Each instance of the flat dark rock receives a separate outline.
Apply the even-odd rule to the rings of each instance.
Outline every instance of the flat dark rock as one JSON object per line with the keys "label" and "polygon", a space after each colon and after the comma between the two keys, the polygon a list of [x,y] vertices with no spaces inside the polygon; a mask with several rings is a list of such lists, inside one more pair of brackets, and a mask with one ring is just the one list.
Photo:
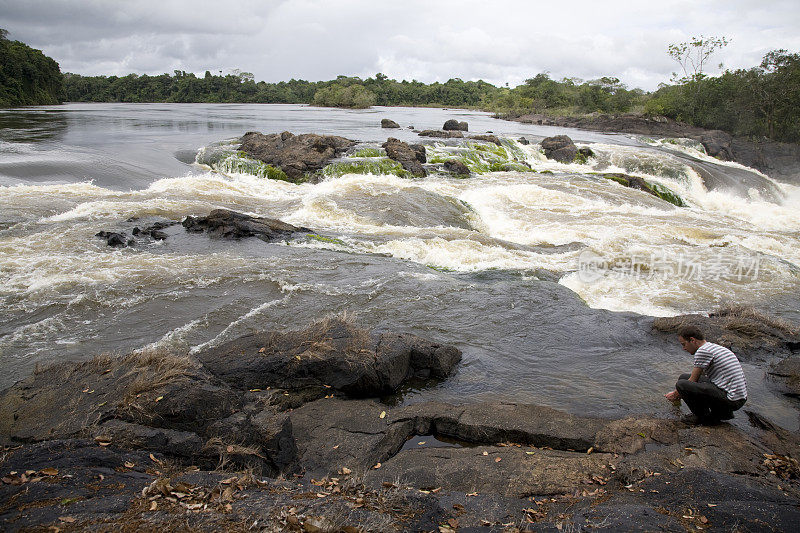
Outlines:
{"label": "flat dark rock", "polygon": [[285,239],[295,233],[310,233],[309,229],[294,226],[276,219],[261,217],[255,217],[223,209],[215,209],[207,217],[198,217],[188,216],[182,223],[186,231],[199,233],[204,231],[212,238],[238,239],[248,237],[257,237],[268,242]]}
{"label": "flat dark rock", "polygon": [[290,390],[313,388],[323,392],[328,388],[355,397],[372,397],[393,392],[406,380],[413,377],[444,379],[452,372],[461,357],[461,352],[454,347],[429,342],[410,334],[376,333],[366,331],[339,319],[329,319],[313,325],[305,330],[280,333],[265,333],[249,335],[197,354],[197,357],[208,371],[235,387],[248,389],[274,387]]}

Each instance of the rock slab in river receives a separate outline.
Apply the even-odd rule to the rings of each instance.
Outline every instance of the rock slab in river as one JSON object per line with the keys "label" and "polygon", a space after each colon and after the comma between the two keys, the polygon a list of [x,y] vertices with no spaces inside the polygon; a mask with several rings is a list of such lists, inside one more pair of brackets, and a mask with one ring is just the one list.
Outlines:
{"label": "rock slab in river", "polygon": [[541,146],[546,157],[563,163],[572,163],[577,154],[578,150],[571,138],[565,135],[557,135],[559,136],[547,137],[541,141]]}
{"label": "rock slab in river", "polygon": [[409,334],[381,333],[368,332],[340,319],[330,319],[315,324],[306,330],[281,333],[264,333],[248,335],[196,355],[209,372],[234,387],[247,389],[275,387],[290,390],[299,390],[310,388],[340,392],[352,397],[372,397],[391,393],[410,377],[443,380],[450,374],[461,359],[461,352],[453,346],[437,344]]}
{"label": "rock slab in river", "polygon": [[258,132],[248,132],[241,139],[239,150],[244,151],[247,155],[279,168],[292,180],[297,181],[303,180],[308,173],[312,173],[321,169],[332,159],[339,156],[356,143],[343,137],[312,134],[295,135],[286,131],[279,134],[270,134],[266,135]]}
{"label": "rock slab in river", "polygon": [[381,127],[384,128],[400,128],[400,125],[396,122],[390,119],[386,118],[385,118],[381,120]]}
{"label": "rock slab in river", "polygon": [[207,232],[210,237],[215,238],[237,239],[254,236],[268,242],[284,239],[295,233],[310,233],[310,229],[297,227],[279,220],[265,217],[255,217],[224,209],[215,209],[207,217],[199,217],[187,216],[182,223],[187,231],[196,233]]}
{"label": "rock slab in river", "polygon": [[427,170],[421,165],[427,161],[425,147],[421,144],[415,144],[411,145],[395,138],[389,138],[382,146],[386,151],[388,157],[402,164],[403,168],[416,177],[423,177],[427,175]]}

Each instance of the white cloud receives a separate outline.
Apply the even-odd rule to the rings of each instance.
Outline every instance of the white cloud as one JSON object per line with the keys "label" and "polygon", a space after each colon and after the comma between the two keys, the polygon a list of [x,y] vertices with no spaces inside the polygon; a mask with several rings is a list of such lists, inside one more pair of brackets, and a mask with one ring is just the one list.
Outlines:
{"label": "white cloud", "polygon": [[473,0],[427,2],[412,0],[400,3],[354,0],[308,0],[154,1],[120,2],[113,0],[0,0],[0,26],[10,30],[11,36],[43,50],[59,62],[62,70],[88,74],[160,73],[180,69],[198,73],[239,68],[269,82],[293,78],[330,79],[339,74],[368,76],[380,72],[395,78],[433,82],[455,77],[515,85],[545,70],[554,78],[616,76],[629,85],[653,90],[659,82],[667,81],[677,67],[666,54],[666,46],[700,34],[729,36],[733,42],[713,59],[713,66],[722,61],[728,68],[746,68],[756,65],[767,51],[778,48],[800,51],[800,9],[794,1],[713,0],[709,2],[666,0],[656,3],[609,1],[536,2],[503,0],[490,3]]}

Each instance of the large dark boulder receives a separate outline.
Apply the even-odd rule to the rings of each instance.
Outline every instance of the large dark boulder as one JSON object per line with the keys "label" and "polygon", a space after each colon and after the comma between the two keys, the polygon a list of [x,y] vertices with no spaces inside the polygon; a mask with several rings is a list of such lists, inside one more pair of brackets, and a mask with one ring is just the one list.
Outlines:
{"label": "large dark boulder", "polygon": [[381,120],[381,127],[384,128],[400,128],[400,125],[396,122],[390,119],[386,118],[385,118]]}
{"label": "large dark boulder", "polygon": [[578,150],[571,138],[565,135],[560,135],[546,138],[541,141],[541,146],[546,157],[563,163],[570,163],[574,160]]}
{"label": "large dark boulder", "polygon": [[182,223],[187,231],[197,233],[206,232],[212,238],[236,239],[255,236],[267,242],[285,239],[298,232],[309,233],[310,229],[297,227],[279,220],[265,217],[254,217],[224,209],[215,209],[207,217],[199,217],[187,216]]}
{"label": "large dark boulder", "polygon": [[447,131],[468,131],[468,123],[464,121],[460,122],[454,119],[449,119],[443,124],[443,129]]}
{"label": "large dark boulder", "polygon": [[733,160],[733,155],[731,147],[732,137],[731,135],[720,130],[712,130],[702,134],[700,141],[709,155],[727,161]]}
{"label": "large dark boulder", "polygon": [[312,173],[323,168],[328,161],[343,154],[346,150],[356,144],[354,141],[338,136],[326,136],[314,134],[295,135],[286,131],[279,134],[264,134],[256,132],[248,132],[241,139],[239,150],[243,151],[249,156],[279,168],[291,179],[295,181],[303,180],[308,173]]}
{"label": "large dark boulder", "polygon": [[413,377],[424,378],[445,379],[460,361],[461,353],[456,347],[429,342],[413,335],[369,332],[340,319],[330,319],[315,324],[302,331],[262,333],[249,335],[197,354],[205,369],[234,387],[245,389],[279,388],[289,390],[315,389],[321,391],[340,392],[353,397],[372,397],[394,392],[406,380]]}
{"label": "large dark boulder", "polygon": [[425,146],[419,144],[411,145],[395,138],[389,138],[382,146],[386,151],[388,157],[400,163],[405,170],[418,177],[424,177],[428,173],[422,165],[426,160]]}
{"label": "large dark boulder", "polygon": [[468,167],[462,162],[454,159],[452,159],[444,162],[444,167],[448,172],[458,175],[465,176],[470,176],[470,171]]}

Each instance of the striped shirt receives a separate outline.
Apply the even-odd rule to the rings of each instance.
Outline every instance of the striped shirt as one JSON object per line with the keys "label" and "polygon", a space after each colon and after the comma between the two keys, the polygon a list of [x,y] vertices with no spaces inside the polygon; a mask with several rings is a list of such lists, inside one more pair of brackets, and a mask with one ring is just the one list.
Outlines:
{"label": "striped shirt", "polygon": [[726,392],[729,400],[734,401],[747,398],[747,391],[745,377],[740,363],[735,354],[728,349],[715,343],[706,342],[694,353],[694,366],[701,368],[712,383]]}

